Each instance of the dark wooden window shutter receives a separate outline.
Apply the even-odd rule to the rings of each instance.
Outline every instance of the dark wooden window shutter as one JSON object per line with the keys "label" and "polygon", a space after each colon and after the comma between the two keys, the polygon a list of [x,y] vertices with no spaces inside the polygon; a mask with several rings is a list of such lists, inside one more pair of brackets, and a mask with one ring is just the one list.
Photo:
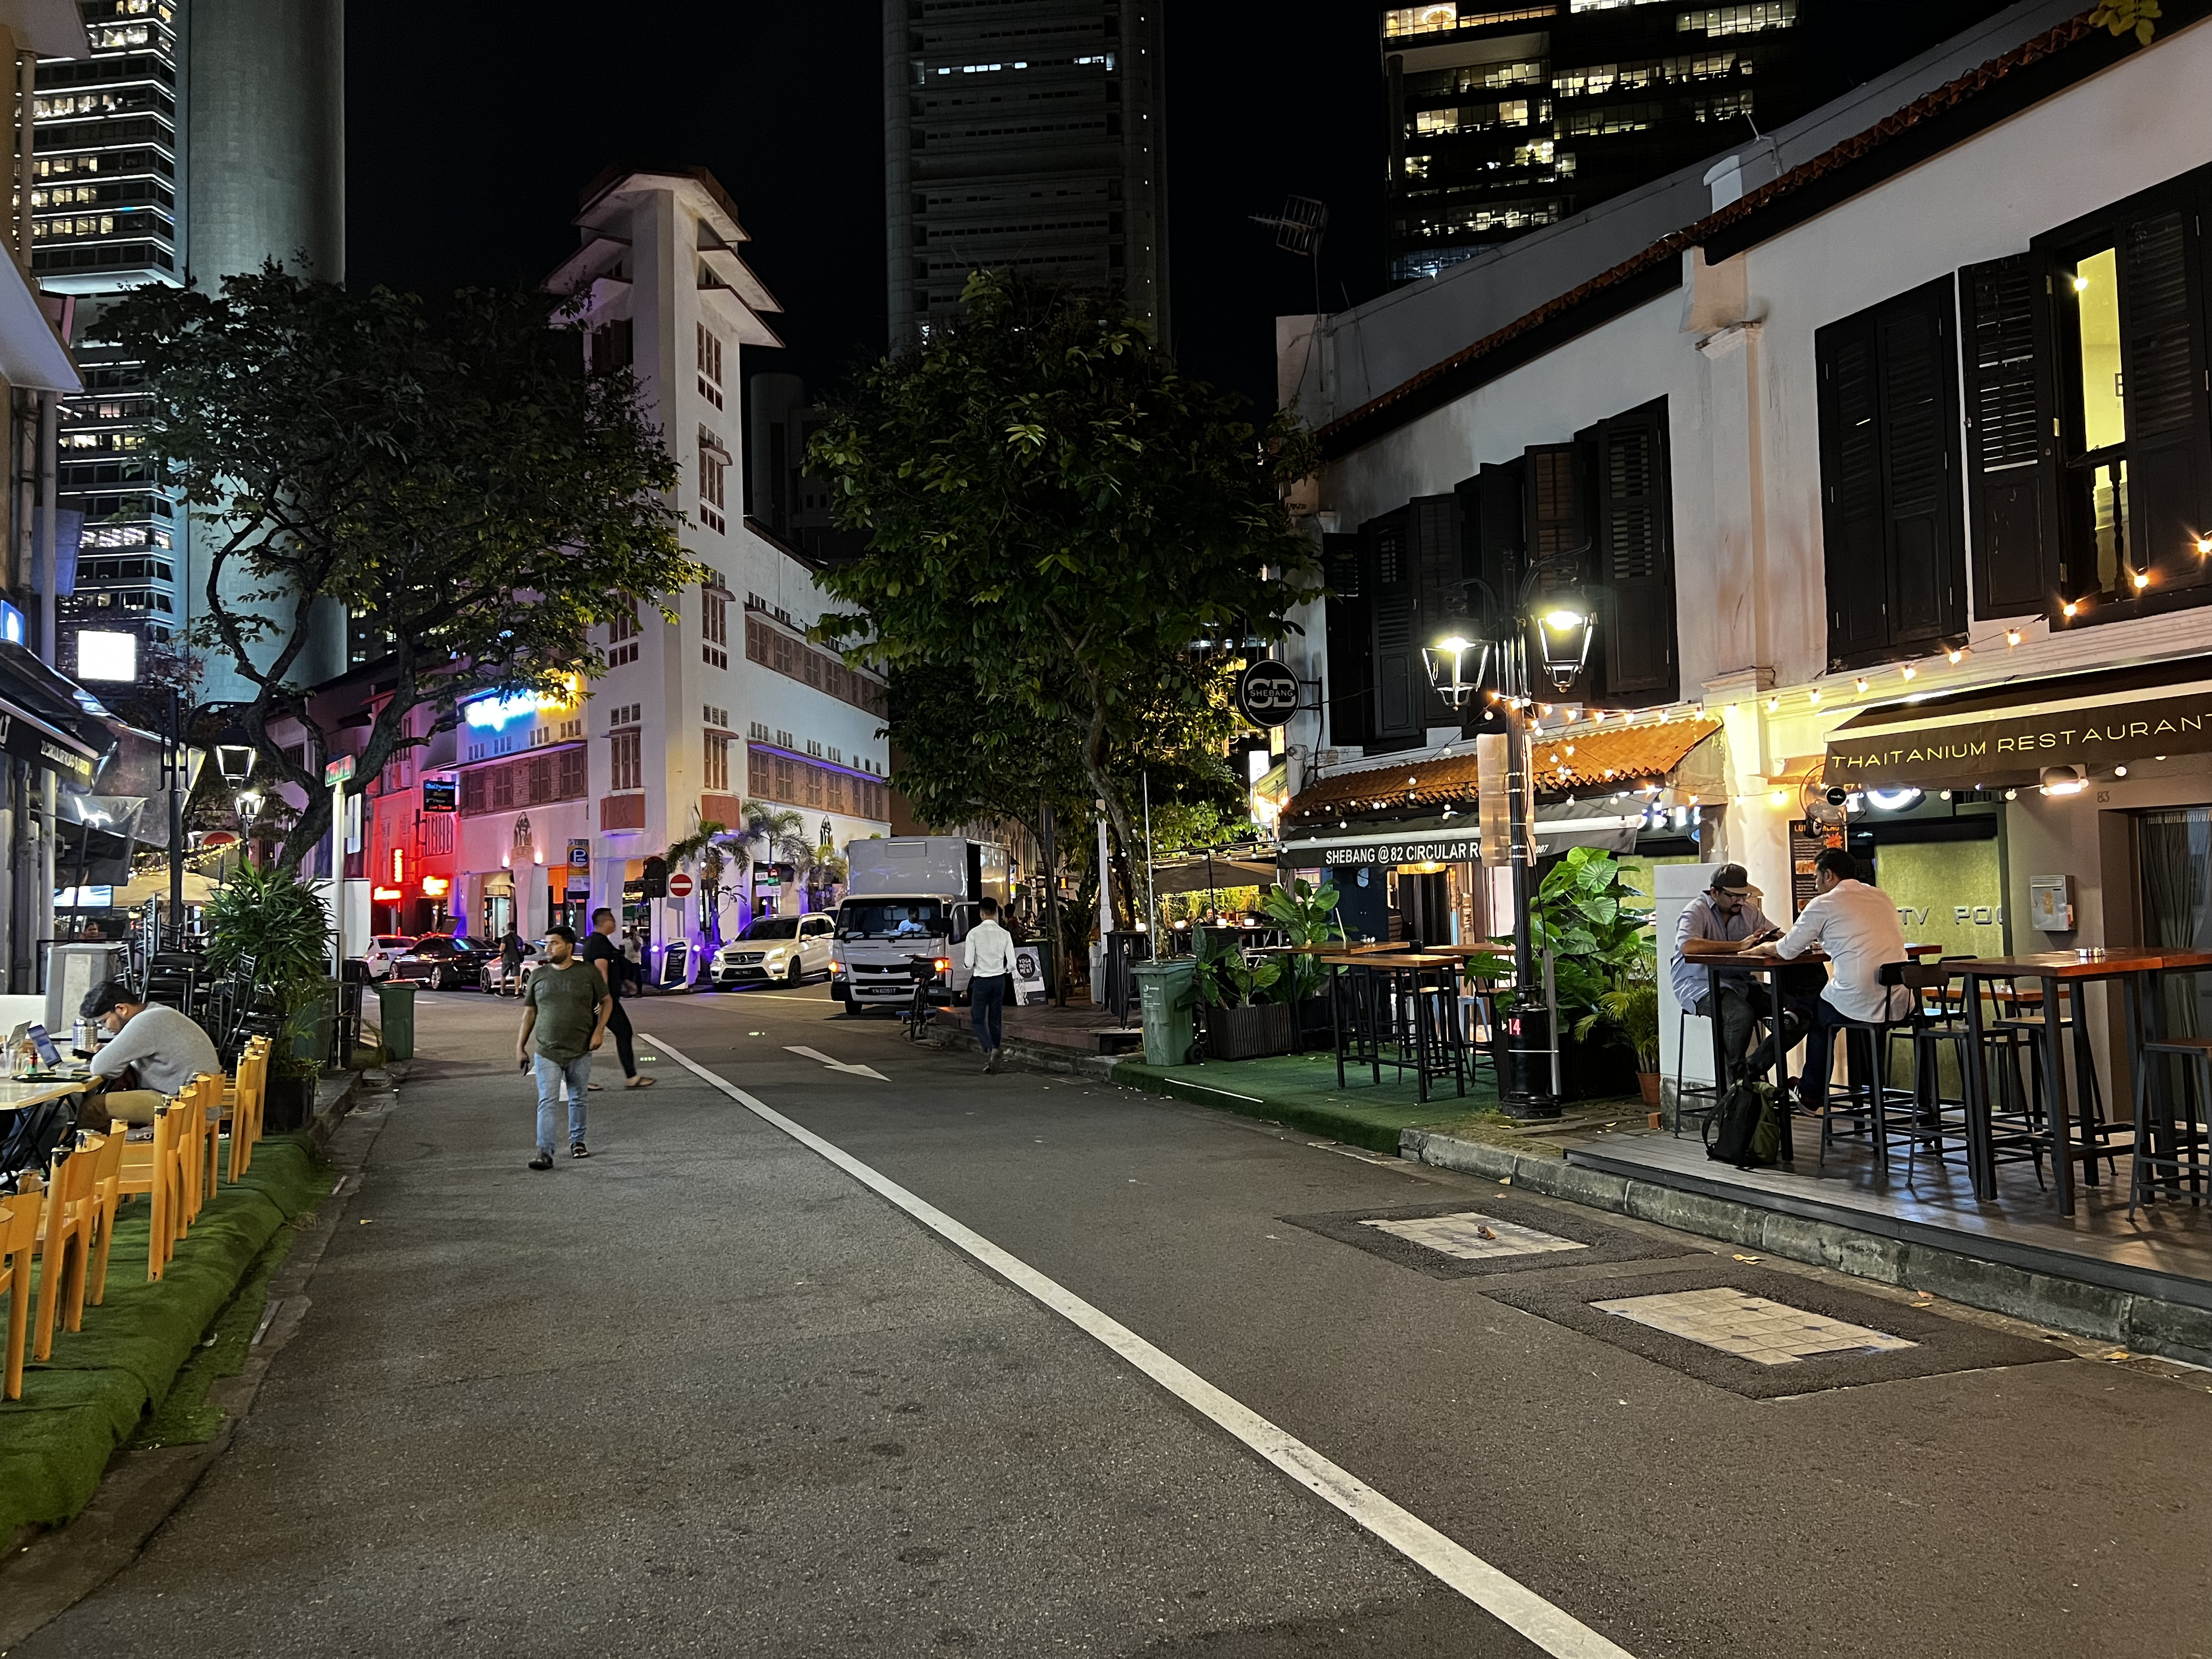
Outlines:
{"label": "dark wooden window shutter", "polygon": [[1327,607],[1327,666],[1329,707],[1327,744],[1364,747],[1369,741],[1373,688],[1371,623],[1364,583],[1363,538],[1356,533],[1328,533],[1323,538],[1324,568],[1331,594]]}
{"label": "dark wooden window shutter", "polygon": [[1589,579],[1588,544],[1590,541],[1585,510],[1585,449],[1580,443],[1533,446],[1524,451],[1525,544],[1541,592],[1579,586]]}
{"label": "dark wooden window shutter", "polygon": [[2058,488],[2048,263],[2039,254],[2026,254],[1968,268],[1960,274],[1966,309],[1967,459],[1973,526],[1972,587],[1975,614],[1984,619],[2042,612],[2056,605],[2068,579],[2058,515]]}
{"label": "dark wooden window shutter", "polygon": [[2212,563],[2196,554],[2196,539],[2212,532],[2212,508],[2208,508],[2207,465],[2212,463],[2212,431],[2208,431],[2205,363],[2198,324],[2203,316],[2198,256],[2200,236],[2196,214],[2173,211],[2136,221],[2119,238],[2120,314],[2127,440],[2130,542],[2136,568],[2150,570],[2156,591],[2202,585],[2212,580]]}
{"label": "dark wooden window shutter", "polygon": [[1607,700],[1664,702],[1678,695],[1667,405],[1662,398],[1600,423],[1593,446],[1599,582],[1603,597],[1594,659],[1602,653],[1604,696]]}
{"label": "dark wooden window shutter", "polygon": [[1467,618],[1468,608],[1462,580],[1459,504],[1455,495],[1442,495],[1413,499],[1407,506],[1409,556],[1418,586],[1411,666],[1413,699],[1424,734],[1429,727],[1456,723],[1459,716],[1430,684],[1422,650]]}
{"label": "dark wooden window shutter", "polygon": [[1407,510],[1402,508],[1364,525],[1361,533],[1367,538],[1365,583],[1369,592],[1375,692],[1370,714],[1370,747],[1382,750],[1414,746],[1424,734],[1423,716],[1426,687],[1414,637],[1418,591],[1408,542]]}
{"label": "dark wooden window shutter", "polygon": [[1817,331],[1824,544],[1831,667],[1855,665],[1890,653],[1921,654],[1964,628],[1959,489],[1953,457],[1957,429],[1953,281],[1948,276]]}
{"label": "dark wooden window shutter", "polygon": [[1480,504],[1474,532],[1478,574],[1502,611],[1494,623],[1510,616],[1518,596],[1513,592],[1515,572],[1520,568],[1526,533],[1523,507],[1525,467],[1519,459],[1506,463],[1483,465],[1477,476]]}

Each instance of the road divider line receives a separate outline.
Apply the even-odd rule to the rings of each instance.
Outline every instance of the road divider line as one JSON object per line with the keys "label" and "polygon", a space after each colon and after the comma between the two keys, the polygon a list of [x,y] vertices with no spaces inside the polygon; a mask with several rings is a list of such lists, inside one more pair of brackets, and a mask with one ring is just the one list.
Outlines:
{"label": "road divider line", "polygon": [[1064,1318],[1400,1553],[1555,1659],[1633,1659],[1632,1655],[1370,1486],[1048,1277],[869,1166],[649,1033],[641,1033],[680,1066],[900,1209],[986,1267]]}

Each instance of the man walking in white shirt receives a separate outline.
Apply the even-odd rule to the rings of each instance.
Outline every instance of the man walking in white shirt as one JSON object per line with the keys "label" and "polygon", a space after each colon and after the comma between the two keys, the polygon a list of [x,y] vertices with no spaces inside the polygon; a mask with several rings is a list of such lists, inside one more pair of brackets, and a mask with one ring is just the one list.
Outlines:
{"label": "man walking in white shirt", "polygon": [[1884,987],[1879,981],[1882,966],[1909,962],[1896,907],[1877,889],[1856,879],[1857,860],[1844,848],[1828,848],[1818,855],[1814,893],[1788,933],[1778,941],[1756,947],[1755,953],[1792,961],[1818,944],[1830,957],[1833,975],[1817,1003],[1814,1021],[1808,1033],[1802,1092],[1807,1105],[1817,1111],[1825,1105],[1832,1070],[1834,1034],[1846,1025],[1903,1018],[1911,1008],[1913,993],[1903,986]]}
{"label": "man walking in white shirt", "polygon": [[969,987],[971,1020],[978,1043],[986,1054],[985,1073],[998,1073],[1002,1010],[1012,964],[1013,944],[1010,933],[998,922],[999,907],[995,900],[986,896],[979,905],[981,920],[969,932],[964,945],[964,960],[971,974]]}

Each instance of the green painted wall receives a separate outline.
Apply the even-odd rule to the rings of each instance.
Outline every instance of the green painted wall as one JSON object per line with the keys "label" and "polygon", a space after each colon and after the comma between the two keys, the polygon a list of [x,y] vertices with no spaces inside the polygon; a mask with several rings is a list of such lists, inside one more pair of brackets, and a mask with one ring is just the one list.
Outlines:
{"label": "green painted wall", "polygon": [[1880,848],[1876,862],[1876,882],[1899,908],[1906,943],[1942,945],[1946,955],[2002,955],[2006,947],[1999,842],[1990,841],[1893,844]]}

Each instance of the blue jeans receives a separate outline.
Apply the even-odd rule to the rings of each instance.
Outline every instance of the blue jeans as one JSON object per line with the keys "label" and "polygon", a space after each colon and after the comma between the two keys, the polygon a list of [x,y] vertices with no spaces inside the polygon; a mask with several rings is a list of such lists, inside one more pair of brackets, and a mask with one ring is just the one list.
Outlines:
{"label": "blue jeans", "polygon": [[539,1152],[550,1156],[555,1149],[554,1135],[557,1109],[564,1081],[568,1095],[568,1139],[571,1146],[585,1140],[586,1091],[592,1076],[592,1055],[587,1051],[583,1056],[564,1063],[539,1054],[533,1055],[533,1073],[538,1093],[537,1141]]}
{"label": "blue jeans", "polygon": [[1006,975],[975,976],[970,983],[971,1021],[978,1044],[988,1054],[1000,1046],[1001,1015],[1007,983]]}

